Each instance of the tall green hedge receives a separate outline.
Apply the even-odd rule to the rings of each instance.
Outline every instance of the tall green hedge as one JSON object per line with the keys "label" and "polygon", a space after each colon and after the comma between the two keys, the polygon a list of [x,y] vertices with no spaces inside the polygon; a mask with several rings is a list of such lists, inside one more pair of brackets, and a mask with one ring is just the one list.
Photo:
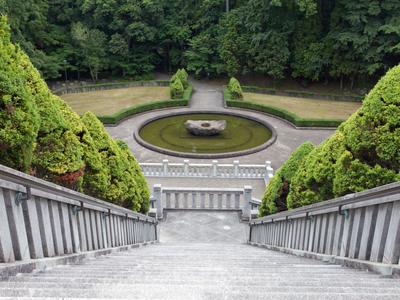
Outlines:
{"label": "tall green hedge", "polygon": [[23,66],[28,63],[26,55],[17,47],[10,43],[9,27],[4,16],[0,20],[0,125],[0,163],[22,171],[28,171],[31,163],[34,149],[36,145],[36,141],[39,125],[39,117],[33,96],[28,90],[25,84],[28,79],[28,75]]}
{"label": "tall green hedge", "polygon": [[400,65],[387,72],[365,98],[362,107],[337,129],[335,134],[318,147],[309,155],[293,178],[288,197],[288,207],[292,208],[301,206],[354,192],[360,191],[400,180]]}
{"label": "tall green hedge", "polygon": [[236,100],[243,99],[243,94],[241,86],[239,82],[236,78],[232,77],[229,82],[228,86],[227,87],[231,99]]}
{"label": "tall green hedge", "polygon": [[286,162],[278,169],[273,177],[267,186],[259,211],[260,216],[263,216],[286,210],[287,210],[287,197],[291,183],[292,178],[296,173],[305,157],[314,149],[314,145],[310,142],[306,142],[301,145],[294,151]]}
{"label": "tall green hedge", "polygon": [[8,25],[4,16],[0,21],[0,163],[33,174],[37,176],[102,199],[139,211],[147,211],[149,204],[149,192],[142,173],[137,162],[125,145],[118,143],[111,139],[101,123],[93,114],[89,113],[81,118],[65,103],[58,97],[52,94],[38,72],[33,66],[27,56],[17,47],[11,44]]}

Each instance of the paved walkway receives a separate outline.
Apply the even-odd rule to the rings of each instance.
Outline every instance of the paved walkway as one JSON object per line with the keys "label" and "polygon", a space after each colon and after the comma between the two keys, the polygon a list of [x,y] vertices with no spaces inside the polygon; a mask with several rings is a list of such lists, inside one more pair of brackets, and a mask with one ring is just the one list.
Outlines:
{"label": "paved walkway", "polygon": [[31,274],[21,274],[0,283],[0,300],[17,299],[180,299],[184,300],[257,299],[285,300],[302,299],[312,300],[329,299],[355,300],[400,299],[400,280],[383,278],[378,275],[272,251],[243,244],[240,239],[242,230],[237,215],[216,213],[212,215],[208,213],[200,216],[198,212],[184,218],[178,213],[168,213],[167,221],[161,223],[161,233],[166,239],[159,244],[143,247],[86,261],[77,265],[61,266]]}
{"label": "paved walkway", "polygon": [[[179,162],[184,159],[162,154],[149,150],[138,144],[133,137],[133,132],[147,119],[157,116],[161,116],[170,112],[188,112],[194,109],[203,110],[201,109],[212,110],[216,112],[227,110],[223,107],[222,86],[206,81],[191,80],[194,87],[194,91],[189,108],[178,108],[165,110],[151,111],[143,114],[135,115],[115,126],[108,126],[107,129],[111,135],[115,138],[121,139],[128,143],[130,148],[140,162],[159,162],[163,159],[168,159],[172,162]],[[248,163],[261,164],[268,160],[272,161],[272,166],[276,169],[287,159],[291,152],[299,146],[302,142],[309,141],[318,144],[332,134],[335,130],[301,129],[297,129],[286,122],[272,116],[257,112],[231,109],[233,111],[239,111],[246,114],[250,117],[254,117],[263,119],[270,123],[276,130],[278,136],[276,142],[271,146],[257,153],[231,158],[223,159],[219,159],[220,162],[230,163],[234,160],[238,159],[242,163]],[[197,159],[189,159],[195,162],[208,162],[211,160]]]}

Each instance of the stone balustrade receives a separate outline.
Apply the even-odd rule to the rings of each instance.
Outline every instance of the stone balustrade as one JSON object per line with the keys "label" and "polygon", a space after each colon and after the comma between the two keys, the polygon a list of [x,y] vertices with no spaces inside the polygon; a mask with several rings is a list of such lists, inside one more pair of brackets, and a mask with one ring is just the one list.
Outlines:
{"label": "stone balustrade", "polygon": [[346,265],[364,268],[390,275],[394,273],[400,274],[399,260],[400,254],[400,183],[394,183],[319,203],[253,220],[250,223],[249,243],[257,245],[261,245],[268,248],[322,259]]}
{"label": "stone balustrade", "polygon": [[157,221],[152,218],[86,195],[82,194],[0,165],[0,263],[8,263],[16,261],[24,261],[46,257],[62,256],[75,253],[150,242],[157,240]]}
{"label": "stone balustrade", "polygon": [[213,160],[211,164],[190,163],[189,160],[184,160],[183,163],[170,163],[166,158],[160,163],[139,163],[145,176],[152,177],[203,177],[226,178],[236,178],[259,179],[264,179],[267,183],[273,175],[273,169],[270,161],[266,161],[264,165],[248,164],[240,164],[239,161],[233,161],[233,164],[220,164],[217,160]]}
{"label": "stone balustrade", "polygon": [[213,210],[236,211],[240,211],[242,214],[242,219],[250,220],[252,207],[259,205],[259,200],[252,199],[252,186],[244,186],[244,188],[205,188],[175,187],[162,187],[159,183],[153,186],[152,202],[152,206],[155,210],[158,218],[162,219],[164,210]]}

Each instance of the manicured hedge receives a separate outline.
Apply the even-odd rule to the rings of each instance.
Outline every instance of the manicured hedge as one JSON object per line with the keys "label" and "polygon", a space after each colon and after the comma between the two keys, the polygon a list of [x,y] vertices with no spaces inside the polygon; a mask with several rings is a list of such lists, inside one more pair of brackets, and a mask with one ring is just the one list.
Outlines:
{"label": "manicured hedge", "polygon": [[159,101],[151,102],[129,107],[121,110],[116,113],[112,115],[106,116],[97,116],[104,124],[115,124],[128,117],[132,115],[152,110],[165,108],[172,107],[187,106],[190,100],[192,92],[192,86],[191,85],[184,91],[183,99],[175,99]]}
{"label": "manicured hedge", "polygon": [[68,105],[50,91],[38,72],[24,53],[10,42],[10,33],[5,16],[0,19],[0,163],[29,173],[36,176],[111,202],[136,210],[146,212],[149,206],[149,194],[144,178],[136,161],[126,146],[111,139],[105,130],[103,124],[93,115],[89,113],[81,119]]}
{"label": "manicured hedge", "polygon": [[277,95],[295,97],[306,98],[310,98],[323,100],[346,101],[352,101],[361,102],[363,98],[362,96],[354,95],[343,95],[324,93],[317,93],[305,91],[283,90],[279,90],[275,89],[258,87],[254,86],[242,86],[243,92],[255,93],[259,93],[273,95]]}
{"label": "manicured hedge", "polygon": [[27,56],[17,47],[10,43],[10,37],[9,28],[4,17],[0,21],[0,125],[0,163],[22,171],[28,171],[31,164],[39,127],[39,116],[37,108],[34,102],[34,95],[30,92],[25,84],[28,73],[23,65],[30,64]]}
{"label": "manicured hedge", "polygon": [[58,89],[53,91],[54,94],[59,95],[67,94],[72,93],[79,93],[95,91],[100,90],[107,90],[120,88],[139,87],[143,86],[145,87],[150,86],[148,87],[155,86],[161,86],[165,87],[170,85],[168,80],[156,80],[146,81],[121,82],[102,83],[86,85],[75,87],[67,87]]}
{"label": "manicured hedge", "polygon": [[228,86],[227,87],[227,91],[229,99],[235,100],[239,100],[243,99],[243,94],[241,86],[239,82],[236,78],[232,77],[229,82]]}
{"label": "manicured hedge", "polygon": [[294,151],[286,162],[278,169],[266,188],[259,211],[259,215],[263,216],[286,210],[287,210],[287,197],[291,183],[292,178],[296,173],[304,158],[314,149],[314,145],[310,142],[306,142],[301,145]]}
{"label": "manicured hedge", "polygon": [[314,150],[303,162],[293,179],[287,199],[288,207],[293,208],[302,206],[355,192],[361,191],[400,180],[400,65],[387,72],[369,93],[363,102],[363,106],[338,128],[335,134]]}
{"label": "manicured hedge", "polygon": [[[247,101],[237,100],[231,100],[227,99],[229,100],[225,100],[227,107],[234,107],[248,109],[262,112],[274,115],[286,120],[298,127],[336,127],[340,125],[343,121],[342,120],[308,119],[304,119],[299,117],[293,113],[280,108],[260,104]],[[227,93],[225,90],[225,95]]]}

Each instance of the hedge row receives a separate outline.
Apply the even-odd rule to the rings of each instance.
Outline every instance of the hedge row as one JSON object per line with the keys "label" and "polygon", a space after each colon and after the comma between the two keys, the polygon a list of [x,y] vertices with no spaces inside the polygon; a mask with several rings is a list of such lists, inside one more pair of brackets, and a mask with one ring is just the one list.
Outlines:
{"label": "hedge row", "polygon": [[[286,198],[287,208],[295,208],[357,192],[394,182],[400,181],[400,65],[387,72],[364,99],[362,107],[352,115],[347,121],[343,122],[333,135],[309,153],[302,161],[296,172],[291,178],[290,188]],[[290,162],[286,161],[282,169]]]}
{"label": "hedge row", "polygon": [[286,120],[298,127],[337,127],[344,121],[342,120],[317,119],[305,119],[301,118],[293,113],[277,107],[259,104],[247,101],[239,100],[240,101],[234,100],[230,100],[229,99],[225,100],[227,107],[234,107],[253,110],[262,112],[274,115]]}
{"label": "hedge row", "polygon": [[296,173],[305,157],[313,150],[315,146],[309,142],[305,142],[295,150],[284,164],[278,169],[273,177],[270,181],[267,187],[258,213],[262,216],[276,213],[282,211],[287,210],[287,205],[286,200],[291,184],[292,178]]}
{"label": "hedge row", "polygon": [[258,93],[273,95],[288,96],[292,97],[309,98],[324,100],[345,101],[349,101],[362,102],[363,97],[355,95],[343,95],[324,93],[317,93],[305,91],[284,90],[280,90],[268,88],[264,88],[253,86],[242,86],[243,92]]}
{"label": "hedge row", "polygon": [[144,178],[136,161],[124,143],[115,141],[109,136],[101,122],[92,113],[86,113],[82,118],[72,111],[70,107],[57,96],[52,94],[38,72],[34,67],[27,56],[19,47],[12,44],[10,40],[10,29],[4,16],[0,20],[0,163],[19,170],[105,200],[137,211],[146,212],[149,206],[149,191]]}
{"label": "hedge row", "polygon": [[189,86],[184,92],[183,99],[175,99],[159,101],[141,104],[125,108],[112,115],[106,116],[97,116],[104,124],[115,124],[128,117],[136,114],[156,109],[160,109],[164,108],[173,107],[188,106],[192,93],[193,88],[190,84]]}
{"label": "hedge row", "polygon": [[122,82],[115,82],[107,83],[93,84],[76,87],[67,87],[59,89],[53,91],[54,94],[59,95],[67,94],[72,93],[79,93],[96,91],[101,90],[107,90],[121,88],[138,87],[143,86],[147,87],[148,86],[161,86],[165,87],[170,85],[168,80],[152,80],[150,81],[144,81]]}

